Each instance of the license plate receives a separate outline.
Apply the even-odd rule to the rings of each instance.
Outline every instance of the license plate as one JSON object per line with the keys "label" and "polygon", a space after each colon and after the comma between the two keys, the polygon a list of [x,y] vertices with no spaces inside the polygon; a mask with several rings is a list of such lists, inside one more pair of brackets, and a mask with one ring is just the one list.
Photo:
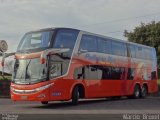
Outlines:
{"label": "license plate", "polygon": [[21,96],[22,101],[23,100],[27,100],[28,97],[26,96]]}

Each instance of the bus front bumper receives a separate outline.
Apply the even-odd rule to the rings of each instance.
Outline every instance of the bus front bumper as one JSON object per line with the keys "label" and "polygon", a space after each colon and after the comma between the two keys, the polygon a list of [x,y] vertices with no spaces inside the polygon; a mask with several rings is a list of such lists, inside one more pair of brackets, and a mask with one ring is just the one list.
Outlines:
{"label": "bus front bumper", "polygon": [[28,90],[21,89],[17,89],[12,87],[11,90],[11,99],[15,101],[49,101],[50,99],[50,86],[52,86],[52,84],[49,84],[38,88],[32,89],[26,89]]}
{"label": "bus front bumper", "polygon": [[47,90],[45,90],[43,91],[31,94],[25,94],[15,93],[11,91],[11,99],[15,101],[49,101],[50,99],[49,95],[49,91]]}

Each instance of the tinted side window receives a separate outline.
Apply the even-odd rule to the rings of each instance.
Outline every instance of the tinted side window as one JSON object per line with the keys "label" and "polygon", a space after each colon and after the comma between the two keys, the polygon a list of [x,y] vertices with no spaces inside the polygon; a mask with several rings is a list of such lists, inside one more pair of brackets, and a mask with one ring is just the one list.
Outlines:
{"label": "tinted side window", "polygon": [[116,67],[104,66],[94,66],[96,69],[96,73],[97,71],[96,76],[97,74],[97,79],[104,80],[121,80],[125,79],[125,68],[120,67]]}
{"label": "tinted side window", "polygon": [[75,44],[78,33],[77,31],[71,30],[59,30],[56,36],[53,46],[55,48],[68,48],[73,49]]}
{"label": "tinted side window", "polygon": [[101,79],[111,79],[112,77],[112,67],[106,66],[102,67],[99,67],[99,70],[100,68],[103,72],[102,71],[102,75]]}
{"label": "tinted side window", "polygon": [[127,77],[128,80],[133,80],[134,78],[135,73],[135,69],[133,68],[128,68],[128,72]]}
{"label": "tinted side window", "polygon": [[124,44],[124,43],[113,41],[112,42],[112,54],[117,55],[123,56],[127,56],[127,52],[126,47]]}
{"label": "tinted side window", "polygon": [[133,45],[128,45],[128,46],[130,52],[130,56],[133,58],[137,57],[136,56],[135,46]]}
{"label": "tinted side window", "polygon": [[99,38],[97,39],[98,41],[98,52],[103,53],[107,53],[105,54],[110,53],[111,53],[111,41],[107,40],[103,38]]}
{"label": "tinted side window", "polygon": [[81,41],[80,45],[80,49],[78,50],[83,51],[85,51],[83,50],[90,52],[96,52],[97,50],[97,41],[95,36],[87,35],[83,35]]}
{"label": "tinted side window", "polygon": [[76,70],[75,68],[74,77],[75,79],[79,79],[94,80],[124,80],[125,78],[125,68],[121,67],[114,67],[106,66],[92,65],[88,65],[86,66],[77,68]]}
{"label": "tinted side window", "polygon": [[112,79],[119,80],[121,80],[125,78],[125,69],[120,67],[113,67],[112,70]]}

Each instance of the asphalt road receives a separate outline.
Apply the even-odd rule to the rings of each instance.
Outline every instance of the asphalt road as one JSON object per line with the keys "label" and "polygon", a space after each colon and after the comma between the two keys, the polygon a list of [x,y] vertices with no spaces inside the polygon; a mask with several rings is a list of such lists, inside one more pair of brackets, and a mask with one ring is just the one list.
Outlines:
{"label": "asphalt road", "polygon": [[[33,118],[32,114],[33,115],[37,117],[38,116],[41,118],[45,117],[45,114],[47,114],[47,117],[51,115],[53,116],[53,115],[57,116],[58,115],[63,118],[71,120],[71,118],[75,118],[72,116],[77,115],[81,116],[80,119],[81,119],[85,118],[90,119],[90,114],[93,118],[97,119],[104,118],[107,114],[116,117],[116,115],[120,115],[121,119],[123,114],[159,114],[160,116],[160,97],[152,97],[150,96],[145,99],[131,99],[123,98],[119,100],[103,99],[85,100],[81,100],[78,106],[73,106],[68,102],[51,102],[47,105],[42,105],[41,103],[37,102],[15,102],[9,99],[4,99],[0,98],[0,111],[1,115],[10,114],[18,115],[16,114],[18,114],[22,116],[27,115],[24,118],[30,117]],[[70,116],[69,118],[66,116]]]}

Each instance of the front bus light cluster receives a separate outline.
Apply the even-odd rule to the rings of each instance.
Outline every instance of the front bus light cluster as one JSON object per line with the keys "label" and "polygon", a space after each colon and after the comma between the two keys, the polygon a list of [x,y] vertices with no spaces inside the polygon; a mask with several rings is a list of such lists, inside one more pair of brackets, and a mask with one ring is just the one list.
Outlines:
{"label": "front bus light cluster", "polygon": [[43,86],[41,86],[41,87],[29,90],[22,90],[16,89],[12,87],[11,86],[11,91],[15,93],[26,94],[24,93],[30,94],[28,93],[33,93],[41,91],[46,89],[53,85],[55,83],[53,83]]}

